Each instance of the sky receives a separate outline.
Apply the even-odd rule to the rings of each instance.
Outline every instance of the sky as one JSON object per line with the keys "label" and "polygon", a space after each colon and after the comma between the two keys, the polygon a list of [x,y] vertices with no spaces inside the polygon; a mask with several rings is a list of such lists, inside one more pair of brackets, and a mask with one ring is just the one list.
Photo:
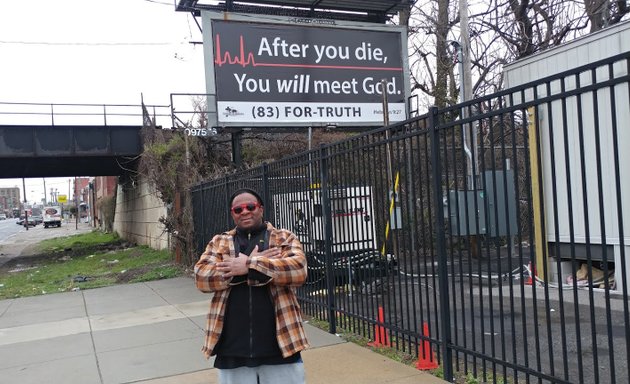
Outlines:
{"label": "sky", "polygon": [[[41,103],[50,104],[79,103],[139,105],[142,97],[147,105],[170,105],[170,93],[205,93],[205,87],[202,46],[190,43],[202,41],[201,32],[190,13],[176,12],[173,0],[26,0],[22,1],[0,1],[0,111],[9,108],[6,103]],[[44,179],[25,179],[28,201],[43,199]],[[46,178],[46,187],[67,191],[68,178]],[[22,179],[0,179],[0,187],[22,187]],[[0,124],[18,123],[22,121],[4,121],[8,116],[0,114]],[[12,119],[24,119],[23,124],[28,124],[28,116],[11,116]],[[37,199],[31,199],[31,191],[42,191]]]}

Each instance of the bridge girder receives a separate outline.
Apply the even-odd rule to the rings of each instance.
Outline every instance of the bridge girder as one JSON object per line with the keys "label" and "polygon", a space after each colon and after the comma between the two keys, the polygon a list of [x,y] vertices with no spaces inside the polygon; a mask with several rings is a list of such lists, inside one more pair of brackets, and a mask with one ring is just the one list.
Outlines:
{"label": "bridge girder", "polygon": [[141,126],[80,126],[76,125],[56,126],[32,126],[0,125],[0,178],[37,177],[94,176],[110,176],[121,175],[136,169],[138,157],[142,152]]}

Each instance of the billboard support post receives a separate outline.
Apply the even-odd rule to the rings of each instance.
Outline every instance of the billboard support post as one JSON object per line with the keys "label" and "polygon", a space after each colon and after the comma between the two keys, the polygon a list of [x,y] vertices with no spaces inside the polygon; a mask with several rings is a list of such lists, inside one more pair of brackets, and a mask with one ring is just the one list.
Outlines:
{"label": "billboard support post", "polygon": [[242,164],[242,130],[239,129],[231,133],[232,155],[232,160],[237,167],[240,167]]}

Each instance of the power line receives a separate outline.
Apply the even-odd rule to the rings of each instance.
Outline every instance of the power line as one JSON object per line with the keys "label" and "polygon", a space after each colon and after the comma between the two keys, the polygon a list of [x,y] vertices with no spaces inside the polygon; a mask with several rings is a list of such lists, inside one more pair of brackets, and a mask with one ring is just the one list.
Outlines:
{"label": "power line", "polygon": [[35,41],[14,41],[0,40],[0,44],[30,45],[38,45],[61,46],[158,46],[177,45],[182,44],[181,42],[175,43],[177,42],[57,42]]}
{"label": "power line", "polygon": [[147,2],[163,5],[172,6],[174,5],[171,3],[162,2],[154,0],[143,0]]}

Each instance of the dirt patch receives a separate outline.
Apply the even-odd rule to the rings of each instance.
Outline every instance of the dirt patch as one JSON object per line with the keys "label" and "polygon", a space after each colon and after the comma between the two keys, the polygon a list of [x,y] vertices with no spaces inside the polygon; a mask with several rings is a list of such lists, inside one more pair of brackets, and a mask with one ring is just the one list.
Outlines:
{"label": "dirt patch", "polygon": [[141,250],[137,249],[132,249],[132,250],[128,252],[128,257],[132,258],[142,256],[143,254],[143,252]]}
{"label": "dirt patch", "polygon": [[123,273],[118,273],[116,276],[116,283],[126,283],[130,282],[134,279],[150,271],[156,267],[149,265],[150,266],[145,266],[131,269],[127,270]]}
{"label": "dirt patch", "polygon": [[[44,262],[48,263],[53,262],[62,262],[70,260],[73,258],[82,257],[92,254],[122,250],[133,247],[135,245],[122,241],[120,243],[108,244],[101,244],[93,246],[76,249],[69,248],[62,251],[43,253],[37,253],[36,245],[28,246],[33,248],[32,252],[27,252],[23,251],[19,256],[13,257],[7,260],[4,264],[0,265],[0,272],[6,272],[18,268],[27,268],[35,266]],[[134,255],[138,256],[142,254],[140,251],[133,250]]]}
{"label": "dirt patch", "polygon": [[12,258],[0,267],[0,273],[5,272],[19,268],[27,268],[34,267],[42,263],[42,262],[57,261],[63,257],[63,256],[56,257],[55,255],[47,254],[33,254],[35,255],[21,256]]}
{"label": "dirt patch", "polygon": [[[14,234],[0,242],[0,267],[9,263],[12,259],[22,257],[32,257],[30,256],[40,257],[38,247],[39,242],[43,240],[74,235],[93,231],[93,228],[86,223],[79,223],[77,228],[73,225],[63,225],[59,228],[53,228],[45,229],[41,226],[37,226],[29,229],[20,231]],[[21,261],[13,261],[12,265],[23,262]]]}

